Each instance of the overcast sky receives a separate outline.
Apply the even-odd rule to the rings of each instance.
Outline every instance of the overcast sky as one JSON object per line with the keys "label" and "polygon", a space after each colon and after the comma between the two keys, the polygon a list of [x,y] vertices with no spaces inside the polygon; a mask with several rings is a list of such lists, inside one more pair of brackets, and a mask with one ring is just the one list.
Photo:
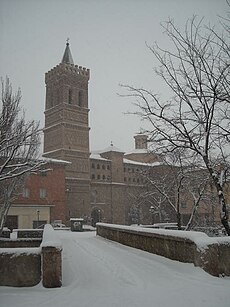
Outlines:
{"label": "overcast sky", "polygon": [[127,84],[154,90],[158,93],[164,92],[162,83],[154,76],[153,68],[157,63],[146,46],[146,42],[150,45],[156,41],[167,47],[167,41],[159,24],[171,16],[182,29],[186,21],[194,14],[205,18],[206,22],[217,22],[217,15],[225,15],[228,8],[225,0],[0,0],[0,74],[3,78],[8,75],[15,89],[21,88],[23,97],[22,102],[27,118],[39,120],[43,128],[44,122],[45,86],[43,74],[61,62],[64,51],[67,37],[70,37],[70,47],[75,64],[87,67],[91,70],[91,77],[89,85],[90,130],[90,144],[91,150],[102,149],[109,146],[110,142],[124,151],[128,151],[134,148],[134,135],[139,132],[143,124],[137,117],[123,114],[128,111],[132,111],[133,107],[129,100],[120,97],[116,94],[121,92],[120,84]]}

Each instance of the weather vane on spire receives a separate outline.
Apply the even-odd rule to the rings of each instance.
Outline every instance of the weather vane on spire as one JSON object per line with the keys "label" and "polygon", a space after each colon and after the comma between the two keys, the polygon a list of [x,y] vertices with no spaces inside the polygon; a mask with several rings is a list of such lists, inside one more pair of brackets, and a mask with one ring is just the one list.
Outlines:
{"label": "weather vane on spire", "polygon": [[69,37],[67,37],[66,42],[69,46],[69,39],[70,41]]}

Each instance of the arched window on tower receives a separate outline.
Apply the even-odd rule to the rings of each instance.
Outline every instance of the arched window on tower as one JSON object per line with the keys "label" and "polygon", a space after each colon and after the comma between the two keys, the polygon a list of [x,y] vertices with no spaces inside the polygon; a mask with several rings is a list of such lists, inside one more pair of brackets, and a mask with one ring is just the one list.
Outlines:
{"label": "arched window on tower", "polygon": [[78,96],[78,104],[80,107],[83,106],[83,92],[81,91],[79,91]]}
{"label": "arched window on tower", "polygon": [[54,96],[53,98],[54,94],[53,96],[53,91],[51,88],[50,95],[50,107],[53,107],[54,105]]}
{"label": "arched window on tower", "polygon": [[72,93],[73,95],[72,89],[69,89],[68,96],[68,103],[71,104],[72,104],[72,95],[73,97]]}
{"label": "arched window on tower", "polygon": [[59,105],[60,103],[60,92],[59,87],[56,92],[56,105]]}
{"label": "arched window on tower", "polygon": [[52,107],[51,96],[51,88],[48,86],[47,85],[46,92],[46,109],[48,109]]}

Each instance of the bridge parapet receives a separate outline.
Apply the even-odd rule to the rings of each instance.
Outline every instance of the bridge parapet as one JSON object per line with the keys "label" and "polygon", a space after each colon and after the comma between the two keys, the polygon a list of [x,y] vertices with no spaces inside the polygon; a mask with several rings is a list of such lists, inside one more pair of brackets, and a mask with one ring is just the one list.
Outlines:
{"label": "bridge parapet", "polygon": [[173,230],[157,229],[150,229],[138,227],[119,225],[101,223],[97,223],[97,235],[120,243],[132,247],[139,249],[175,260],[182,262],[192,263],[196,266],[200,267],[210,274],[216,276],[225,275],[230,277],[230,260],[229,256],[230,252],[230,237],[212,238],[207,236],[206,234],[199,232]]}

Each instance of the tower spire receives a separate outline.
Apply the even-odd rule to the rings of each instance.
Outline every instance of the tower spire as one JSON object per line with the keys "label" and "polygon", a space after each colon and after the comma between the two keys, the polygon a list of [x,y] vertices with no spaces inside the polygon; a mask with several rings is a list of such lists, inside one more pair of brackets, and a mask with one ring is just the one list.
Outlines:
{"label": "tower spire", "polygon": [[69,38],[67,38],[66,42],[66,46],[64,54],[62,59],[62,63],[69,64],[73,64],[74,66],[74,63],[71,53],[69,45]]}

